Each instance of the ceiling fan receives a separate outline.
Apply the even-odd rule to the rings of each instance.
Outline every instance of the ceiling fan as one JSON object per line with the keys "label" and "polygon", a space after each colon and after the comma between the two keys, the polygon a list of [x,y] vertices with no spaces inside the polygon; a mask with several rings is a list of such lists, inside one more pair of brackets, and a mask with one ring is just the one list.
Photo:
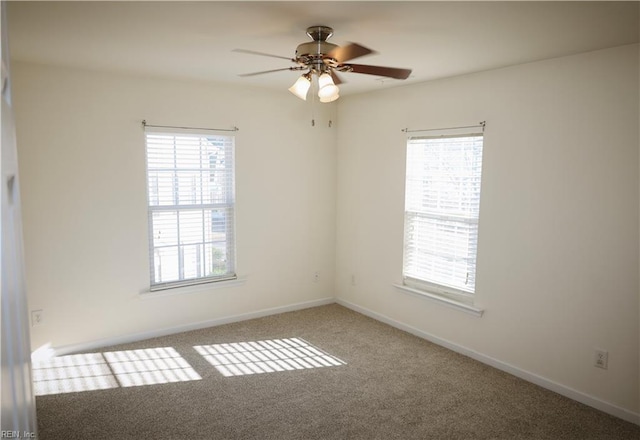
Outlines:
{"label": "ceiling fan", "polygon": [[341,47],[327,41],[333,34],[333,28],[318,25],[307,28],[306,33],[313,41],[300,44],[296,47],[295,58],[290,58],[261,52],[239,49],[233,50],[237,52],[286,59],[296,64],[296,66],[244,74],[239,76],[252,76],[285,70],[296,71],[308,70],[288,89],[294,94],[305,101],[314,75],[318,76],[318,95],[321,102],[332,102],[339,98],[339,90],[337,86],[343,82],[337,72],[350,72],[380,76],[404,80],[411,74],[411,69],[403,69],[390,67],[345,63],[350,60],[376,52],[356,43],[352,43]]}

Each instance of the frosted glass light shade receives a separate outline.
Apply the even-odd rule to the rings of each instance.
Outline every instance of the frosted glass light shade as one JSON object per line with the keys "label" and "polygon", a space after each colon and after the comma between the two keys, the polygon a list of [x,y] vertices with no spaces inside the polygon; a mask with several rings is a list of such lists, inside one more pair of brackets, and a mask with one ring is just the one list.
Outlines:
{"label": "frosted glass light shade", "polygon": [[318,95],[321,102],[330,102],[336,100],[339,96],[339,91],[338,87],[334,83],[332,78],[328,73],[323,73],[318,80],[318,84],[319,88]]}
{"label": "frosted glass light shade", "polygon": [[301,99],[305,100],[309,89],[311,85],[310,79],[303,75],[303,76],[299,77],[295,83],[288,90],[295,95]]}
{"label": "frosted glass light shade", "polygon": [[318,85],[319,89],[321,89],[326,86],[329,85],[335,85],[331,76],[328,73],[324,73],[319,76],[318,81]]}
{"label": "frosted glass light shade", "polygon": [[320,97],[322,98],[319,99],[321,103],[327,103],[332,102],[338,99],[339,98],[339,94],[335,93],[337,94],[324,98]]}

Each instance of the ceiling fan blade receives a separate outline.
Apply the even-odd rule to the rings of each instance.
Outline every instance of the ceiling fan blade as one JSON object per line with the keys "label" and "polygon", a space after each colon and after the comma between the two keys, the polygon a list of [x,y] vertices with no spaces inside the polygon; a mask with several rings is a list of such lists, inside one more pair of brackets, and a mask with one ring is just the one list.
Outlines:
{"label": "ceiling fan blade", "polygon": [[296,67],[291,67],[276,69],[264,71],[254,72],[252,73],[240,74],[237,76],[245,77],[254,76],[269,73],[288,70],[290,71],[303,70],[307,68],[305,67],[300,66]]}
{"label": "ceiling fan blade", "polygon": [[346,64],[339,67],[346,67],[352,72],[357,73],[374,75],[388,77],[398,79],[407,79],[413,70],[407,69],[396,68],[381,66],[362,65],[356,64]]}
{"label": "ceiling fan blade", "polygon": [[326,57],[332,58],[336,60],[340,63],[366,55],[371,54],[376,52],[367,48],[356,43],[352,43],[341,47],[337,47],[326,54]]}
{"label": "ceiling fan blade", "polygon": [[335,69],[330,69],[330,71],[329,72],[335,85],[338,85],[343,83],[344,82],[341,78],[334,70]]}
{"label": "ceiling fan blade", "polygon": [[234,49],[231,51],[235,52],[248,54],[257,55],[276,58],[283,59],[295,62],[295,59],[294,59],[287,57],[276,55],[261,52],[249,50],[239,49]]}

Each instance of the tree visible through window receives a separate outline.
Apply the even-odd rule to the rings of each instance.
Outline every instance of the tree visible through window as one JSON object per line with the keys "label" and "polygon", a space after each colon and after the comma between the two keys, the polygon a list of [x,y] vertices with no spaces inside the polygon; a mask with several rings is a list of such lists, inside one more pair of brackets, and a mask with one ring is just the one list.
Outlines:
{"label": "tree visible through window", "polygon": [[146,135],[151,283],[151,290],[195,283],[235,278],[235,248],[234,225],[235,195],[234,186],[234,136],[188,132],[171,132],[153,131],[147,128]]}
{"label": "tree visible through window", "polygon": [[467,134],[432,137],[416,137],[408,139],[407,146],[403,277],[405,284],[436,293],[450,294],[467,297],[475,292],[476,260],[477,253],[483,138],[482,134]]}

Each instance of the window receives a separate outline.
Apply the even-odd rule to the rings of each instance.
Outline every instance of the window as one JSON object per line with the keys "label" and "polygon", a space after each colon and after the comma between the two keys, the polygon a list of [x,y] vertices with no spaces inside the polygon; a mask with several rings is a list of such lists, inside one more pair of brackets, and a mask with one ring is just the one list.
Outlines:
{"label": "window", "polygon": [[410,137],[407,142],[403,275],[403,284],[417,289],[450,297],[465,302],[471,302],[475,291],[476,259],[477,250],[483,140],[483,134],[448,134],[438,136]]}
{"label": "window", "polygon": [[234,136],[188,131],[166,132],[145,128],[147,162],[150,269],[151,290],[235,278],[235,247],[234,224],[235,199],[234,180]]}

